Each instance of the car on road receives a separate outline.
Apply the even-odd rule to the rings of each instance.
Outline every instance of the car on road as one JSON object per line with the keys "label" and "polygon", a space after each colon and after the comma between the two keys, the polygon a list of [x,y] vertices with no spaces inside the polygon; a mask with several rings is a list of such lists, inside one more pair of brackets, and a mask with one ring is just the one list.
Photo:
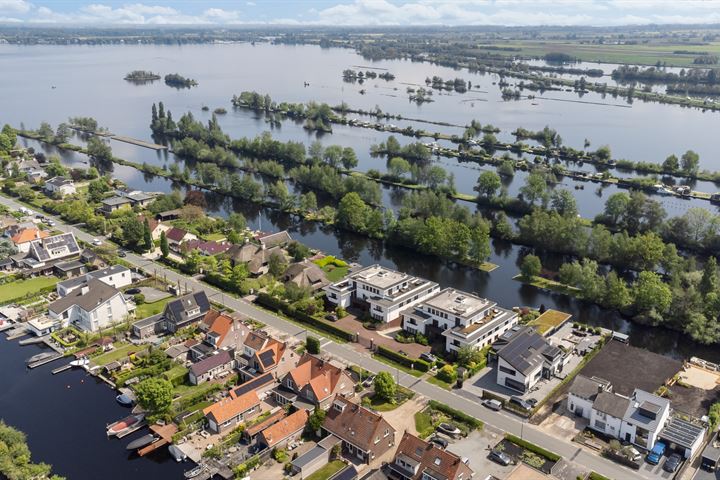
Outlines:
{"label": "car on road", "polygon": [[513,464],[511,457],[505,453],[501,451],[496,450],[492,450],[488,456],[489,459],[501,465],[506,466]]}
{"label": "car on road", "polygon": [[653,447],[651,451],[647,454],[646,459],[647,462],[653,465],[658,465],[664,453],[665,453],[666,447],[665,443],[658,441]]}
{"label": "car on road", "polygon": [[131,288],[127,290],[126,289],[125,293],[131,295],[135,295],[141,293],[141,292],[140,288]]}
{"label": "car on road", "polygon": [[430,440],[431,443],[433,443],[443,449],[447,449],[449,442],[445,439],[441,437],[437,436],[433,436]]}
{"label": "car on road", "polygon": [[678,468],[683,458],[677,453],[673,453],[668,457],[664,463],[662,468],[667,472],[674,473]]}
{"label": "car on road", "polygon": [[47,220],[46,223],[48,226],[53,227],[56,225],[56,222],[52,220]]}
{"label": "car on road", "polygon": [[462,433],[460,429],[454,425],[444,422],[437,426],[436,430],[440,432],[448,435],[454,437]]}
{"label": "car on road", "polygon": [[119,251],[118,249],[118,257],[122,258],[126,257],[127,253],[125,250],[120,249]]}
{"label": "car on road", "polygon": [[498,400],[492,399],[487,399],[482,402],[482,405],[492,410],[496,411],[500,411],[503,407],[502,403]]}
{"label": "car on road", "polygon": [[522,399],[522,398],[515,396],[511,396],[509,400],[509,403],[524,410],[530,410],[534,407],[527,401]]}
{"label": "car on road", "polygon": [[94,238],[91,243],[96,246],[98,246],[102,245],[102,243],[99,239],[95,238]]}
{"label": "car on road", "polygon": [[432,363],[436,362],[437,359],[433,354],[429,353],[425,352],[427,353],[422,353],[419,358],[430,363]]}

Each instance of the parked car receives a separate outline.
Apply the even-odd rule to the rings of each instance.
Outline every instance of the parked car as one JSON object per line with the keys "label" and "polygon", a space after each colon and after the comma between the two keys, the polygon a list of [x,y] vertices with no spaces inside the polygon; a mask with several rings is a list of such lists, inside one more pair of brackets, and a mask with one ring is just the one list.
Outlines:
{"label": "parked car", "polygon": [[56,222],[52,220],[47,220],[46,223],[48,226],[53,227],[56,225]]}
{"label": "parked car", "polygon": [[102,243],[99,239],[95,238],[92,240],[92,244],[96,246],[98,246],[102,245]]}
{"label": "parked car", "polygon": [[626,451],[628,458],[629,458],[634,461],[639,461],[642,457],[641,453],[635,448],[630,446],[628,446]]}
{"label": "parked car", "polygon": [[131,288],[127,290],[126,289],[125,293],[131,295],[135,295],[141,293],[141,290],[138,288]]}
{"label": "parked car", "polygon": [[438,425],[436,429],[438,431],[446,434],[453,437],[462,434],[461,430],[455,426],[451,424],[443,422]]}
{"label": "parked car", "polygon": [[502,409],[503,405],[499,400],[493,399],[487,399],[482,402],[483,407],[484,406],[490,409],[495,411],[499,411]]}
{"label": "parked car", "polygon": [[430,363],[432,363],[436,362],[437,359],[433,354],[429,353],[422,353],[419,358]]}
{"label": "parked car", "polygon": [[526,401],[519,397],[514,396],[510,396],[509,403],[524,410],[530,410],[534,407],[527,401]]}
{"label": "parked car", "polygon": [[663,465],[663,469],[667,472],[674,473],[678,468],[683,458],[677,453],[673,453],[668,457]]}
{"label": "parked car", "polygon": [[657,442],[653,447],[651,451],[647,454],[646,459],[647,462],[653,465],[658,465],[664,453],[665,453],[666,447],[665,443],[661,442]]}
{"label": "parked car", "polygon": [[441,448],[445,450],[448,446],[449,442],[445,439],[441,437],[437,436],[433,436],[430,440],[430,442],[435,444]]}
{"label": "parked car", "polygon": [[338,319],[337,315],[333,313],[328,313],[330,314],[325,315],[325,319],[333,322],[338,320]]}
{"label": "parked car", "polygon": [[488,455],[489,459],[501,465],[506,466],[512,464],[512,460],[510,456],[501,451],[493,450]]}
{"label": "parked car", "polygon": [[362,385],[367,388],[373,385],[374,383],[375,375],[371,375],[363,381]]}
{"label": "parked car", "polygon": [[126,257],[127,254],[126,251],[121,249],[122,250],[118,250],[118,257],[122,258]]}
{"label": "parked car", "polygon": [[537,405],[538,401],[538,400],[534,398],[530,398],[526,400],[527,403],[531,405],[532,409],[533,408]]}

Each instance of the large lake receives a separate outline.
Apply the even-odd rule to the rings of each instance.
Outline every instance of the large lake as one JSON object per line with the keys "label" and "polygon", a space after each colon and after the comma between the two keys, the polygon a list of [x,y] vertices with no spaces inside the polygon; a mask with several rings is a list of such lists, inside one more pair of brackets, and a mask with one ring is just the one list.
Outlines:
{"label": "large lake", "polygon": [[[222,44],[178,46],[0,46],[0,122],[34,129],[44,120],[55,126],[73,116],[92,116],[114,133],[149,140],[150,105],[161,100],[177,120],[187,110],[199,118],[211,118],[201,107],[225,107],[229,112],[218,119],[230,137],[254,136],[270,128],[261,115],[230,107],[231,96],[247,89],[269,94],[276,101],[304,102],[314,100],[371,109],[377,105],[385,111],[411,117],[463,125],[474,119],[501,127],[500,139],[513,141],[510,131],[519,126],[536,130],[548,125],[558,130],[566,144],[581,149],[586,138],[592,142],[592,148],[608,143],[615,157],[660,162],[669,154],[692,149],[701,154],[701,168],[720,170],[717,141],[710,132],[720,131],[720,114],[639,101],[629,105],[623,99],[587,94],[581,99],[573,92],[548,92],[535,101],[502,101],[495,75],[483,75],[407,61],[368,62],[349,50],[299,46]],[[161,471],[175,477],[181,468],[144,459],[129,461],[119,442],[105,444],[103,425],[121,415],[109,389],[74,373],[52,377],[46,369],[25,373],[21,360],[36,352],[0,340],[0,362],[7,367],[0,380],[11,387],[0,394],[0,417],[26,431],[37,459],[56,464],[59,473],[75,478],[158,478]],[[224,216],[235,210],[243,213],[255,229],[289,229],[294,237],[313,247],[364,264],[379,263],[491,298],[504,306],[547,306],[571,312],[577,320],[628,332],[633,344],[678,357],[698,356],[720,361],[719,350],[695,345],[674,332],[635,326],[615,314],[559,295],[545,293],[513,281],[523,248],[494,241],[491,261],[501,267],[490,274],[450,265],[414,252],[312,224],[272,211],[210,194],[211,211]],[[370,145],[387,139],[387,133],[335,125],[333,134],[321,136],[322,143],[354,147],[359,155],[361,170],[385,169],[384,160],[369,157]],[[418,106],[407,99],[406,87],[434,76],[471,80],[474,91],[463,94],[435,92],[434,102]],[[160,81],[140,86],[123,81],[126,72],[143,68],[163,74],[176,72],[198,80],[199,87],[177,91]],[[572,181],[566,180],[559,186],[575,193],[582,215],[591,217],[600,212],[607,196],[618,190],[585,183],[580,191]],[[162,178],[155,178],[116,164],[111,174],[138,189],[167,192],[180,187]],[[113,141],[113,154],[131,160],[164,166],[177,160],[173,156]],[[483,166],[442,159],[442,166],[454,174],[458,190],[469,194]],[[396,76],[395,81],[369,80],[362,85],[342,82],[341,70],[359,66],[387,69]],[[288,120],[272,132],[277,138],[299,140],[308,144],[317,137]],[[664,198],[662,203],[670,215],[680,215],[693,205],[719,211],[706,202]],[[387,208],[397,208],[404,192],[385,187],[382,195]],[[460,134],[463,129],[393,121],[397,124]],[[62,153],[64,163],[86,167],[88,159],[79,154]],[[516,194],[526,175],[520,171],[507,187],[510,194]],[[720,189],[710,182],[699,182],[695,187],[708,192]],[[37,142],[25,141],[25,145],[42,148]],[[547,257],[548,266],[562,259]],[[412,140],[398,137],[403,144]]]}

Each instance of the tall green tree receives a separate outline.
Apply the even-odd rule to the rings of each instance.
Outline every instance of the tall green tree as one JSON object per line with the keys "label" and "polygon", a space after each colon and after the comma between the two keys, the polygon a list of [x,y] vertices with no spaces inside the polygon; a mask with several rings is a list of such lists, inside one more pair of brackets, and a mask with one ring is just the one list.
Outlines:
{"label": "tall green tree", "polygon": [[169,254],[169,245],[165,231],[162,231],[160,237],[160,247],[161,253],[163,258],[167,258]]}
{"label": "tall green tree", "polygon": [[172,403],[173,393],[173,387],[171,383],[163,378],[159,377],[151,377],[137,384],[134,389],[139,405],[153,414],[161,414],[167,411],[170,407]]}
{"label": "tall green tree", "polygon": [[525,279],[530,280],[535,277],[539,276],[542,268],[541,262],[538,256],[532,254],[528,254],[522,259],[520,267],[521,274]]}
{"label": "tall green tree", "polygon": [[500,176],[496,173],[492,171],[484,171],[478,178],[477,183],[475,189],[479,194],[488,197],[493,197],[498,189],[501,187],[501,181]]}
{"label": "tall green tree", "polygon": [[394,404],[396,401],[397,386],[395,381],[390,373],[386,371],[381,371],[376,375],[373,383],[374,387],[375,395],[381,399]]}
{"label": "tall green tree", "polygon": [[143,235],[145,250],[149,251],[153,249],[154,245],[153,242],[152,235],[147,217],[144,219],[143,230]]}
{"label": "tall green tree", "polygon": [[718,289],[720,285],[720,281],[718,278],[718,272],[717,261],[714,256],[710,256],[705,263],[702,276],[699,287],[702,294],[707,295],[710,293],[718,293]]}

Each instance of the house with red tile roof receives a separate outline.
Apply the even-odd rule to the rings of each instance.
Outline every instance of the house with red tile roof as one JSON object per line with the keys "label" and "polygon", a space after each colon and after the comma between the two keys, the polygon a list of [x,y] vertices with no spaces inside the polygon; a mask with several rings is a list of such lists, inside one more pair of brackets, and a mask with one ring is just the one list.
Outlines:
{"label": "house with red tile roof", "polygon": [[237,348],[243,341],[251,331],[250,327],[244,323],[236,320],[230,316],[211,309],[199,324],[199,329],[206,334],[203,341],[193,346],[190,353],[193,360],[199,360],[211,354],[218,349],[229,348]]}
{"label": "house with red tile roof", "polygon": [[47,232],[34,227],[32,228],[26,228],[20,231],[11,237],[13,243],[19,252],[23,252],[25,253],[29,252],[31,243],[33,240],[46,238],[50,236]]}
{"label": "house with red tile roof", "polygon": [[257,444],[262,447],[269,448],[283,447],[301,435],[307,422],[309,415],[306,410],[300,409],[268,427],[257,435]]}
{"label": "house with red tile roof", "polygon": [[176,251],[181,251],[181,246],[183,242],[199,239],[196,235],[187,231],[176,227],[173,227],[166,231],[166,237],[170,248]]}
{"label": "house with red tile roof", "polygon": [[326,409],[336,395],[341,395],[347,398],[354,396],[355,383],[350,375],[340,367],[334,365],[330,362],[306,353],[299,361],[296,367],[285,375],[281,380],[281,384],[274,390],[275,399],[280,404],[294,404],[299,398],[308,403],[309,408],[317,406]]}
{"label": "house with red tile roof", "polygon": [[253,389],[240,396],[236,397],[227,397],[204,409],[203,412],[208,422],[208,426],[211,431],[215,433],[220,433],[234,427],[240,423],[249,419],[260,413],[260,400],[257,394]]}
{"label": "house with red tile roof", "polygon": [[297,365],[298,356],[290,349],[286,343],[277,340],[262,331],[253,331],[248,334],[241,349],[238,350],[237,360],[241,376],[244,381],[261,374],[272,372],[276,378],[282,378],[286,373]]}
{"label": "house with red tile roof", "polygon": [[338,437],[342,440],[344,454],[368,464],[377,458],[381,457],[395,446],[395,430],[381,415],[338,395],[334,398],[323,423],[322,430]]}
{"label": "house with red tile roof", "polygon": [[427,478],[450,480],[470,480],[475,472],[458,456],[450,451],[444,450],[433,443],[427,442],[405,431],[397,450],[393,462],[388,463],[389,477],[398,480],[419,480]]}
{"label": "house with red tile roof", "polygon": [[182,244],[181,249],[186,252],[190,252],[197,249],[202,255],[209,256],[217,255],[227,251],[234,245],[228,242],[208,241],[197,239],[187,241]]}

